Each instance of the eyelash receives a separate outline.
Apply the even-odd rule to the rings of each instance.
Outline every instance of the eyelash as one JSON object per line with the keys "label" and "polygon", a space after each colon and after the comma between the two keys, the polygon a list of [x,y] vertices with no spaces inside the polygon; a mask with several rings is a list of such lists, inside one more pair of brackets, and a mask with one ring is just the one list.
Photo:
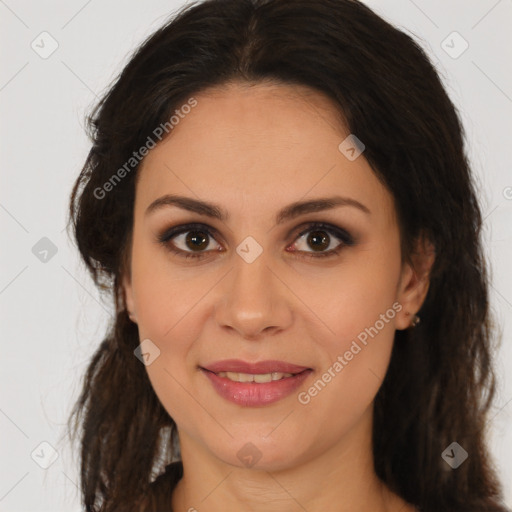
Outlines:
{"label": "eyelash", "polygon": [[[206,234],[207,237],[214,238],[215,230],[203,224],[194,223],[185,225],[177,226],[165,232],[157,237],[157,241],[170,251],[180,257],[187,258],[201,259],[205,257],[207,253],[217,251],[188,252],[177,248],[168,242],[172,239],[181,234],[191,231],[199,231]],[[313,222],[307,224],[306,228],[297,235],[295,239],[299,239],[304,235],[313,230],[324,231],[338,238],[341,242],[336,248],[329,251],[317,253],[312,252],[296,251],[304,254],[305,257],[320,258],[333,257],[338,255],[344,247],[349,247],[355,245],[355,240],[347,231],[332,225],[320,222]]]}

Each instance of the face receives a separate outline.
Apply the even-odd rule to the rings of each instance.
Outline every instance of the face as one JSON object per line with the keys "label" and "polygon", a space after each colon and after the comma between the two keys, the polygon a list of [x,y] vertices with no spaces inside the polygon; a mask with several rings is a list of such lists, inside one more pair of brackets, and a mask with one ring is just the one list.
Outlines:
{"label": "face", "polygon": [[[126,302],[150,355],[146,369],[159,400],[177,424],[181,443],[241,468],[251,456],[255,468],[275,469],[297,465],[329,450],[341,450],[352,432],[369,431],[373,401],[388,367],[395,331],[410,326],[410,315],[418,310],[427,291],[408,265],[401,266],[400,239],[392,196],[379,182],[365,158],[341,144],[348,136],[328,98],[306,88],[280,85],[231,86],[193,96],[198,103],[176,123],[170,136],[151,150],[143,162],[137,182],[130,273],[124,280]],[[279,381],[235,383],[231,380],[274,371]],[[275,361],[297,366],[228,367],[226,359],[252,363]],[[179,204],[162,197],[171,195],[188,198]],[[199,201],[208,203],[221,218],[205,207],[192,208]],[[334,197],[331,207],[312,201]],[[287,208],[308,201],[311,208]],[[243,375],[218,375],[222,369]]]}

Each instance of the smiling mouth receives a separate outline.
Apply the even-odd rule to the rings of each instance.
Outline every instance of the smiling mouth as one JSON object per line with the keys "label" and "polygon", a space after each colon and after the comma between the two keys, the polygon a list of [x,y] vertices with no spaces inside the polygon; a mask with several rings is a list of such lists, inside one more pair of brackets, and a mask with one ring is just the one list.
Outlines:
{"label": "smiling mouth", "polygon": [[285,398],[293,393],[313,372],[312,368],[294,369],[295,373],[288,372],[249,373],[217,370],[213,371],[202,367],[198,367],[208,379],[214,390],[224,399],[240,406],[249,407],[261,407],[266,406]]}
{"label": "smiling mouth", "polygon": [[308,367],[281,360],[264,360],[256,362],[246,361],[239,359],[226,359],[207,363],[198,367],[206,377],[216,393],[226,400],[244,407],[259,407],[269,405],[290,395],[313,373],[313,369]]}

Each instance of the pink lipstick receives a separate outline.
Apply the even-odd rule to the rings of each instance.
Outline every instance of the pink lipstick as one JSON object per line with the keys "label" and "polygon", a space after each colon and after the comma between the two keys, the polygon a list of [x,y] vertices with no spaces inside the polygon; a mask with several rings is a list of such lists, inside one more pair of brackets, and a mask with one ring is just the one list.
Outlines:
{"label": "pink lipstick", "polygon": [[214,388],[220,396],[238,405],[256,407],[271,404],[293,393],[309,375],[313,370],[307,367],[289,363],[282,361],[270,360],[253,363],[246,362],[239,360],[224,360],[199,367],[210,381]]}

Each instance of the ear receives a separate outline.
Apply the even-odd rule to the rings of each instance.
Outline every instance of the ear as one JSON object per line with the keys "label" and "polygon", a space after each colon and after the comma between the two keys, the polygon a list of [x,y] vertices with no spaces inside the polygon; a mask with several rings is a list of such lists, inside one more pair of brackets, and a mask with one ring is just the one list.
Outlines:
{"label": "ear", "polygon": [[413,317],[421,307],[426,297],[429,288],[430,280],[430,272],[435,259],[435,249],[433,245],[423,234],[417,241],[415,248],[411,256],[412,264],[404,263],[397,293],[397,301],[402,305],[402,309],[396,316],[396,328],[401,330],[406,329],[411,326],[411,321]]}
{"label": "ear", "polygon": [[136,323],[136,317],[135,304],[132,285],[131,280],[131,276],[126,272],[122,280],[123,295],[126,308],[129,316],[132,321]]}

